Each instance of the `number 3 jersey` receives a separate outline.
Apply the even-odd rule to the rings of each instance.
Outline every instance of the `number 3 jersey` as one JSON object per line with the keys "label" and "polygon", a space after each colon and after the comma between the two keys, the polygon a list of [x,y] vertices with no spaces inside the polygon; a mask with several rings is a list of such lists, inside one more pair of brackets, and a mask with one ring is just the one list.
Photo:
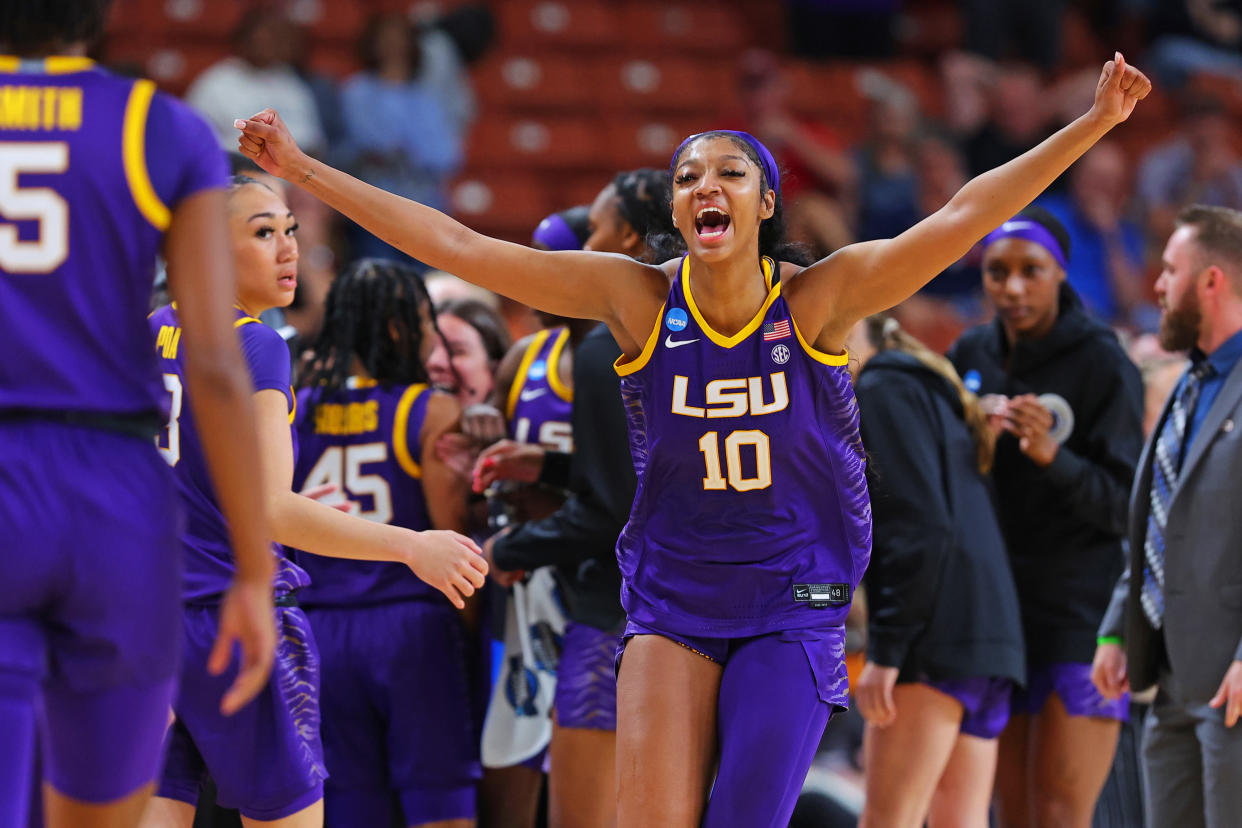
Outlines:
{"label": "number 3 jersey", "polygon": [[[236,568],[228,528],[211,481],[184,379],[184,353],[181,347],[181,332],[175,304],[160,308],[150,315],[149,323],[161,369],[169,414],[165,430],[157,438],[158,449],[173,469],[186,519],[181,535],[186,552],[183,597],[188,603],[215,603],[229,587]],[[238,309],[234,324],[255,391],[277,390],[287,398],[293,423],[295,400],[290,383],[290,356],[287,344],[276,331]],[[283,555],[280,545],[272,545],[278,560],[273,584],[278,595],[306,586],[307,575]],[[254,458],[256,475],[259,471],[258,458]]]}
{"label": "number 3 jersey", "polygon": [[533,337],[519,365],[507,402],[506,416],[509,423],[510,436],[517,442],[541,445],[550,450],[571,453],[573,449],[571,417],[573,392],[561,382],[559,372],[561,354],[569,338],[569,328],[539,330]]}
{"label": "number 3 jersey", "polygon": [[153,83],[110,75],[83,58],[54,57],[35,62],[0,56],[0,309],[4,322],[0,334],[0,409],[51,410],[130,414],[162,411],[164,399],[146,324],[160,241],[179,202],[199,192],[228,186],[228,165],[209,127],[187,105],[155,90]]}
{"label": "number 3 jersey", "polygon": [[[299,418],[296,426],[301,452],[294,476],[294,489],[299,492],[328,482],[337,485],[339,494],[359,504],[359,517],[421,531],[431,528],[422,482],[420,437],[432,391],[425,384],[383,386],[370,379],[350,378],[345,387],[328,396],[317,388],[299,390]],[[297,551],[295,560],[311,574],[312,586],[300,595],[300,603],[307,607],[358,606],[416,599],[445,602],[445,598],[401,563],[335,559]]]}
{"label": "number 3 jersey", "polygon": [[763,306],[743,329],[729,338],[713,330],[698,310],[690,290],[688,260],[684,260],[655,327],[636,360],[618,363],[638,486],[630,517],[618,541],[618,558],[623,577],[622,602],[631,620],[674,634],[719,637],[745,637],[783,630],[836,626],[844,622],[851,596],[870,560],[871,520],[857,407],[845,358],[817,352],[804,340],[793,321],[770,259],[761,266],[769,291]]}

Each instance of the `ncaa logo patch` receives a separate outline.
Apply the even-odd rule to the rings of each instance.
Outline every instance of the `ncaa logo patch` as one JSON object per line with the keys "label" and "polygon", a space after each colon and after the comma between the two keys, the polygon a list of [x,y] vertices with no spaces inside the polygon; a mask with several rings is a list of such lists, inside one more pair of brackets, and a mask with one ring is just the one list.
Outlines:
{"label": "ncaa logo patch", "polygon": [[1073,411],[1069,403],[1059,395],[1051,393],[1045,393],[1038,396],[1039,403],[1049,410],[1053,417],[1053,423],[1049,431],[1049,436],[1059,444],[1063,444],[1071,435],[1074,429],[1075,419]]}
{"label": "ncaa logo patch", "polygon": [[532,363],[528,370],[528,378],[536,381],[541,380],[547,376],[547,368],[545,360],[539,360]]}
{"label": "ncaa logo patch", "polygon": [[974,369],[969,369],[962,378],[964,387],[973,393],[978,393],[982,383],[981,376],[978,370]]}
{"label": "ncaa logo patch", "polygon": [[770,354],[772,361],[779,365],[783,365],[787,363],[791,356],[791,352],[787,345],[779,344],[773,347]]}
{"label": "ncaa logo patch", "polygon": [[672,308],[667,313],[665,319],[665,325],[667,329],[673,332],[679,332],[685,329],[688,324],[688,317],[685,310],[678,308]]}

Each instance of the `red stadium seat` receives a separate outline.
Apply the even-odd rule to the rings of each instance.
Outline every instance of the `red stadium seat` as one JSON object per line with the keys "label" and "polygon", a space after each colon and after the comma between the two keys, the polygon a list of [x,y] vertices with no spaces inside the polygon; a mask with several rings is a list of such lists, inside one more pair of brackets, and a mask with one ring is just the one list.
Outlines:
{"label": "red stadium seat", "polygon": [[691,115],[717,115],[736,95],[736,72],[734,62],[727,58],[711,63],[685,58],[611,58],[603,61],[603,83],[597,92],[604,106],[647,112],[657,111]]}
{"label": "red stadium seat", "polygon": [[828,124],[847,136],[857,135],[864,129],[867,105],[857,86],[856,75],[858,68],[855,64],[816,64],[794,60],[784,67],[790,90],[790,104],[799,112]]}
{"label": "red stadium seat", "polygon": [[475,122],[468,144],[468,164],[492,167],[503,166],[517,170],[557,170],[595,168],[604,156],[604,142],[597,123],[583,119],[564,117],[511,117],[488,117]]}
{"label": "red stadium seat", "polygon": [[108,63],[134,65],[166,91],[179,95],[183,94],[192,81],[205,69],[228,55],[227,41],[168,42],[158,48],[153,48],[150,43],[141,40],[125,39],[109,39],[105,58]]}
{"label": "red stadium seat", "polygon": [[500,39],[506,43],[519,44],[526,48],[607,47],[615,43],[621,20],[613,6],[588,0],[508,0],[497,8]]}
{"label": "red stadium seat", "polygon": [[484,105],[510,110],[574,110],[593,106],[598,99],[600,88],[599,75],[594,62],[561,56],[537,56],[532,53],[494,55],[483,61],[473,73],[475,90]]}
{"label": "red stadium seat", "polygon": [[611,163],[617,170],[644,167],[666,168],[670,161],[672,152],[685,137],[714,127],[715,123],[708,119],[669,118],[656,115],[645,116],[635,113],[627,117],[618,116],[609,119],[607,128]]}
{"label": "red stadium seat", "polygon": [[296,23],[306,27],[308,34],[318,41],[329,40],[353,45],[358,39],[371,12],[370,6],[363,2],[351,2],[347,0],[296,0],[288,5],[290,18]]}
{"label": "red stadium seat", "polygon": [[467,225],[482,232],[525,243],[529,241],[531,232],[540,220],[553,210],[544,187],[536,175],[493,169],[476,172],[468,171],[456,179],[450,187],[453,215]]}
{"label": "red stadium seat", "polygon": [[632,48],[651,52],[656,49],[660,54],[677,55],[685,51],[721,54],[740,48],[750,40],[744,20],[732,3],[721,0],[673,0],[669,2],[627,2],[622,5],[623,33]]}
{"label": "red stadium seat", "polygon": [[229,38],[244,14],[251,4],[240,0],[147,0],[144,4],[161,22],[160,28],[169,36],[191,39],[204,38]]}

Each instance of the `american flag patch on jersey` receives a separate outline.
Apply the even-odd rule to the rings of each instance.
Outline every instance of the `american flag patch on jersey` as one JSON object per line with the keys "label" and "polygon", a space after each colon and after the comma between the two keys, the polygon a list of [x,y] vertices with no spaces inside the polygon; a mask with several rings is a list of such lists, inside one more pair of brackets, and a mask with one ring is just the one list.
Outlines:
{"label": "american flag patch on jersey", "polygon": [[764,342],[773,341],[788,338],[792,335],[790,319],[786,318],[763,324],[763,334],[762,338]]}

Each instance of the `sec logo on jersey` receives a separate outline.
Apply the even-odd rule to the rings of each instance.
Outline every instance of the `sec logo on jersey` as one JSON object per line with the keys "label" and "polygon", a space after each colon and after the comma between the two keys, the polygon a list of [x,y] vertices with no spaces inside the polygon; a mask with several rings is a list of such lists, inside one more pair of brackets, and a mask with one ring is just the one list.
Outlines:
{"label": "sec logo on jersey", "polygon": [[772,348],[770,355],[773,362],[779,365],[783,365],[787,363],[791,356],[791,351],[785,344],[778,344]]}

